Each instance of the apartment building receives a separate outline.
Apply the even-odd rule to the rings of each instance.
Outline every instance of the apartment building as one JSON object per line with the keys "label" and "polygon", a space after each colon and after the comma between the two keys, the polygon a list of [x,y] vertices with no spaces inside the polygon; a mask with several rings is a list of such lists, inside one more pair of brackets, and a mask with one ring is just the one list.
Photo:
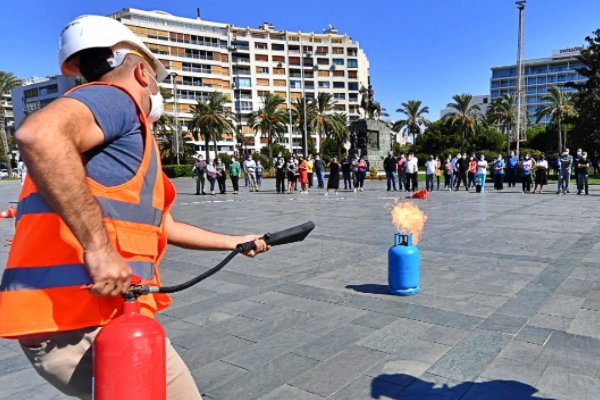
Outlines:
{"label": "apartment building", "polygon": [[78,81],[78,77],[71,77],[67,78],[61,75],[57,75],[46,77],[34,77],[23,80],[23,85],[12,89],[11,93],[13,102],[14,120],[15,127],[18,128],[26,116],[42,108],[77,85]]}
{"label": "apartment building", "polygon": [[[474,95],[469,106],[475,105],[479,105],[480,110],[479,112],[485,115],[488,107],[490,103],[490,95]],[[450,114],[456,113],[456,110],[452,108],[445,108],[440,111],[440,119]]]}
{"label": "apartment building", "polygon": [[[257,28],[237,27],[227,24],[187,18],[177,17],[162,11],[145,11],[129,8],[110,15],[127,26],[141,38],[173,75],[160,84],[176,96],[165,104],[166,112],[175,114],[183,130],[192,117],[192,106],[215,90],[220,91],[231,100],[229,110],[234,113],[239,124],[235,135],[227,135],[217,144],[219,152],[224,152],[245,154],[260,150],[266,143],[266,139],[256,135],[248,124],[248,115],[262,106],[261,98],[270,91],[284,98],[288,108],[294,100],[302,97],[313,98],[321,92],[331,93],[337,103],[336,109],[347,114],[351,120],[360,117],[360,87],[368,85],[369,63],[358,42],[330,27],[321,33],[307,33],[276,30],[272,24],[264,23]],[[301,136],[290,127],[287,135],[281,142],[295,152],[301,152]],[[204,141],[194,142],[198,151],[204,151]]]}
{"label": "apartment building", "polygon": [[0,97],[0,102],[5,111],[5,128],[6,132],[10,135],[14,135],[14,118],[13,105],[12,98],[10,93],[7,93]]}
{"label": "apartment building", "polygon": [[[577,73],[574,69],[582,65],[577,58],[583,46],[553,50],[552,55],[546,58],[525,60],[523,64],[523,87],[524,93],[523,101],[524,107],[529,111],[531,123],[535,123],[534,113],[544,103],[542,99],[547,93],[548,88],[552,86],[559,86],[565,91],[574,91],[575,89],[563,86],[568,82],[580,82],[588,79]],[[491,101],[507,93],[513,94],[517,93],[517,65],[511,65],[502,67],[493,67],[490,85]],[[540,122],[545,125],[549,125],[551,118],[544,117]]]}

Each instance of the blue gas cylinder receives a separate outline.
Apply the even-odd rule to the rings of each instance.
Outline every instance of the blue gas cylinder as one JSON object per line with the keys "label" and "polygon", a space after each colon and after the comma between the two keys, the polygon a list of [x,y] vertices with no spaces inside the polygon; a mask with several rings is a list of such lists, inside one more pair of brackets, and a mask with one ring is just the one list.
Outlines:
{"label": "blue gas cylinder", "polygon": [[412,244],[412,235],[396,233],[395,238],[395,245],[391,247],[388,253],[388,271],[389,293],[396,295],[413,295],[419,293],[419,262],[420,256],[418,248]]}

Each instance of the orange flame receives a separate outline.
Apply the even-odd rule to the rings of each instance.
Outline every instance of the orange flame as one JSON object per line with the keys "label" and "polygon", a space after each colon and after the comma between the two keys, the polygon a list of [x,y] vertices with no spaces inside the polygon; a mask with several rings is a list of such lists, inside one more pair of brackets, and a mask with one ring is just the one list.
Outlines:
{"label": "orange flame", "polygon": [[396,228],[400,233],[413,235],[413,242],[415,245],[419,242],[427,217],[417,206],[409,202],[398,203],[396,198],[396,206],[391,210],[392,222]]}

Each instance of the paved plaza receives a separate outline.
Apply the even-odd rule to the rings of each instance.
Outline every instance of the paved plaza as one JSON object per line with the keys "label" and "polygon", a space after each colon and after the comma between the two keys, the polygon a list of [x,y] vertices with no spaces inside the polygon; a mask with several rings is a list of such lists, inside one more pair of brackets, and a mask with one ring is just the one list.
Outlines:
{"label": "paved plaza", "polygon": [[[421,293],[405,297],[387,295],[387,251],[393,243],[395,231],[386,205],[406,194],[385,192],[385,181],[367,181],[364,193],[341,192],[338,196],[323,196],[324,191],[315,189],[308,195],[274,194],[274,180],[267,180],[261,193],[250,193],[242,186],[241,195],[193,196],[191,179],[176,179],[178,198],[172,212],[175,219],[219,232],[237,234],[271,232],[312,220],[317,227],[303,243],[278,247],[253,259],[238,256],[222,271],[193,288],[173,296],[174,304],[158,316],[174,346],[188,365],[205,400],[235,400],[490,399],[600,399],[600,215],[600,187],[592,187],[590,196],[554,195],[555,185],[548,186],[546,195],[525,195],[512,188],[495,194],[489,185],[485,194],[433,192],[429,200],[416,202],[428,217],[421,243]],[[66,399],[34,373],[16,341],[0,340],[0,399]],[[170,247],[161,265],[163,284],[180,283],[215,265],[227,253],[187,251]],[[18,198],[19,182],[0,182],[0,209]],[[0,241],[13,237],[14,220],[0,220]],[[0,247],[0,272],[5,265],[9,247]]]}

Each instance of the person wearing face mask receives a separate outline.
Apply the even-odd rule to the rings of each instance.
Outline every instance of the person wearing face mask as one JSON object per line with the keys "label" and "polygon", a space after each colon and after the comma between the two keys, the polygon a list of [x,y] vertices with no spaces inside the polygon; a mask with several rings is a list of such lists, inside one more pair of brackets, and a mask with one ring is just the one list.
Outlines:
{"label": "person wearing face mask", "polygon": [[482,154],[480,157],[480,159],[477,164],[478,168],[477,179],[477,184],[481,189],[482,194],[484,191],[488,165],[487,161],[485,160],[485,156]]}
{"label": "person wearing face mask", "polygon": [[502,191],[504,187],[503,186],[504,177],[505,169],[505,163],[502,157],[502,154],[499,153],[494,163],[494,189],[498,191]]}
{"label": "person wearing face mask", "polygon": [[248,155],[248,159],[244,161],[243,166],[244,171],[245,175],[248,179],[250,187],[250,192],[254,192],[254,191],[258,192],[258,190],[255,172],[256,170],[256,162],[253,160],[251,155]]}
{"label": "person wearing face mask", "polygon": [[570,193],[569,188],[570,179],[573,162],[573,157],[569,153],[569,149],[565,148],[559,160],[560,162],[560,174],[559,178],[558,187],[556,194],[565,194]]}
{"label": "person wearing face mask", "polygon": [[516,157],[514,151],[510,151],[510,156],[507,160],[506,164],[507,180],[508,187],[515,187],[516,183],[516,174],[519,161],[518,157]]}
{"label": "person wearing face mask", "polygon": [[200,154],[194,164],[193,172],[196,176],[196,195],[201,195],[199,194],[205,195],[205,185],[206,165],[206,161],[204,161],[203,156]]}
{"label": "person wearing face mask", "polygon": [[535,165],[536,173],[535,184],[533,193],[535,194],[537,190],[538,186],[540,186],[539,194],[543,194],[543,187],[548,184],[547,177],[548,172],[549,164],[544,154],[542,154],[539,161]]}
{"label": "person wearing face mask", "polygon": [[451,160],[452,166],[451,186],[451,190],[453,190],[455,185],[456,180],[458,176],[458,166],[457,164],[458,160],[462,158],[462,157],[461,153],[459,153]]}
{"label": "person wearing face mask", "polygon": [[318,188],[323,188],[325,187],[325,183],[324,179],[325,175],[325,162],[321,159],[320,155],[317,155],[314,162],[314,172],[316,173],[317,177],[318,184]]}
{"label": "person wearing face mask", "polygon": [[[35,371],[64,394],[82,399],[92,399],[92,355],[95,338],[103,326],[121,314],[124,302],[119,296],[127,292],[134,274],[149,286],[159,286],[162,259],[168,244],[189,249],[233,251],[239,243],[254,241],[258,250],[246,253],[251,256],[269,249],[259,235],[233,236],[214,233],[174,220],[170,212],[176,197],[175,187],[162,171],[160,153],[150,125],[162,115],[163,104],[158,84],[168,77],[167,69],[132,31],[115,19],[88,15],[77,18],[66,26],[60,34],[58,60],[62,74],[67,77],[81,75],[90,83],[77,87],[27,118],[16,131],[16,140],[29,169],[18,207],[20,217],[2,280],[0,295],[0,337],[17,339]],[[167,378],[166,386],[167,399],[200,400],[201,396],[187,367],[167,338],[165,343]],[[150,294],[139,298],[142,314],[152,317],[172,303],[167,294]]]}
{"label": "person wearing face mask", "polygon": [[522,193],[530,193],[531,186],[532,184],[532,180],[533,162],[529,153],[527,153],[524,159],[521,163],[522,187]]}
{"label": "person wearing face mask", "polygon": [[411,151],[408,156],[408,160],[406,164],[407,189],[407,191],[411,191],[414,192],[418,190],[418,160]]}
{"label": "person wearing face mask", "polygon": [[217,158],[216,164],[215,165],[215,169],[217,173],[217,181],[219,189],[220,194],[226,194],[226,167],[225,165],[220,158]]}
{"label": "person wearing face mask", "polygon": [[233,192],[234,195],[239,195],[239,177],[241,173],[241,167],[240,162],[236,161],[235,157],[232,157],[230,166],[229,170],[230,176],[232,182]]}
{"label": "person wearing face mask", "polygon": [[588,188],[588,180],[590,163],[587,157],[587,153],[583,151],[582,155],[577,162],[578,172],[578,190],[577,194],[580,195],[585,190],[585,195],[589,195]]}
{"label": "person wearing face mask", "polygon": [[477,184],[476,185],[477,169],[477,160],[475,155],[473,154],[470,158],[469,162],[468,177],[468,188],[470,189],[471,187],[475,188]]}
{"label": "person wearing face mask", "polygon": [[463,153],[461,157],[457,160],[456,165],[458,174],[456,181],[456,191],[459,191],[460,186],[462,180],[465,190],[467,191],[469,190],[467,181],[469,165],[469,161],[467,158],[466,153]]}
{"label": "person wearing face mask", "polygon": [[426,189],[430,192],[434,190],[434,178],[436,173],[437,167],[437,163],[434,156],[430,154],[429,160],[425,163],[426,171]]}
{"label": "person wearing face mask", "polygon": [[452,160],[451,155],[448,155],[445,161],[443,166],[444,170],[444,177],[445,181],[444,188],[446,190],[452,190],[451,187],[452,165]]}
{"label": "person wearing face mask", "polygon": [[285,186],[286,168],[285,161],[282,157],[277,159],[277,163],[275,164],[276,178],[276,189],[277,193],[285,194]]}
{"label": "person wearing face mask", "polygon": [[573,167],[574,177],[576,182],[576,186],[579,191],[579,176],[580,174],[579,161],[582,157],[583,153],[581,148],[580,147],[577,151],[576,155],[574,158],[574,169]]}

